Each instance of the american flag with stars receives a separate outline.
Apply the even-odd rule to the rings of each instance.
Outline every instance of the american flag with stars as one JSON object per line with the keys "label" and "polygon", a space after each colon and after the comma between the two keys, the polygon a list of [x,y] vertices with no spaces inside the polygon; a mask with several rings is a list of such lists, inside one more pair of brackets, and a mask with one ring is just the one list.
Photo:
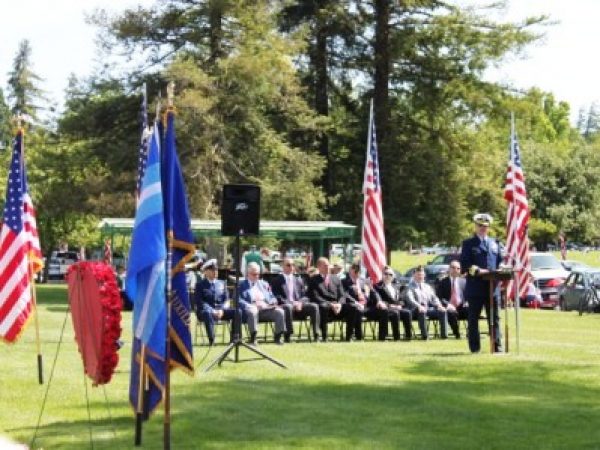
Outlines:
{"label": "american flag with stars", "polygon": [[513,266],[517,274],[518,285],[511,282],[508,289],[509,296],[515,299],[515,288],[519,298],[524,297],[527,291],[530,276],[529,243],[527,232],[530,215],[523,169],[521,163],[520,150],[513,123],[511,132],[510,153],[505,186],[504,197],[508,201],[507,219],[507,240],[505,261]]}
{"label": "american flag with stars", "polygon": [[142,181],[146,170],[148,153],[148,146],[150,137],[152,133],[148,125],[147,110],[147,100],[146,85],[144,82],[143,89],[142,100],[140,113],[141,125],[141,137],[138,155],[138,165],[136,185],[136,197],[139,202],[139,196],[141,192]]}
{"label": "american flag with stars", "polygon": [[382,193],[380,181],[377,145],[373,109],[373,105],[371,101],[366,164],[365,169],[363,189],[364,198],[363,211],[362,240],[362,264],[372,282],[376,283],[381,280],[383,268],[386,263],[386,251],[382,205]]}
{"label": "american flag with stars", "polygon": [[35,211],[28,190],[27,179],[23,151],[23,131],[19,130],[15,139],[6,192],[6,201],[4,206],[2,227],[0,233],[0,336],[9,343],[15,342],[27,323],[33,308],[31,291],[33,276],[43,268],[43,264],[35,216]]}

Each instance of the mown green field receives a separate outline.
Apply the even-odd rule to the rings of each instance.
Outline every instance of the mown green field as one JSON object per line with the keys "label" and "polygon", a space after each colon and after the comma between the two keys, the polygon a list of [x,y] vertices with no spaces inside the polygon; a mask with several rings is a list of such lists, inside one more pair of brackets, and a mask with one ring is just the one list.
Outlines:
{"label": "mown green field", "polygon": [[[199,370],[193,378],[176,371],[173,377],[172,406],[172,449],[220,448],[429,449],[461,449],[600,448],[600,316],[550,311],[522,310],[520,352],[497,356],[468,354],[466,339],[403,342],[295,343],[280,347],[266,343],[260,347],[289,366],[286,371],[264,361],[229,363],[206,374]],[[41,331],[47,381],[65,320],[66,326],[35,448],[80,450],[90,447],[90,431],[95,449],[133,449],[134,416],[127,402],[131,313],[124,313],[124,346],[116,375],[106,389],[87,387],[91,408],[91,429],[86,406],[86,392],[81,363],[74,343],[71,319],[67,315],[65,286],[40,286],[39,291]],[[30,325],[18,344],[2,346],[0,381],[0,433],[25,444],[31,441],[46,387],[37,384],[34,326]],[[162,449],[162,412],[158,412],[144,426],[143,449]],[[196,364],[202,370],[224,347],[220,346],[210,350],[196,345]],[[511,310],[511,346],[514,350],[514,323]]]}

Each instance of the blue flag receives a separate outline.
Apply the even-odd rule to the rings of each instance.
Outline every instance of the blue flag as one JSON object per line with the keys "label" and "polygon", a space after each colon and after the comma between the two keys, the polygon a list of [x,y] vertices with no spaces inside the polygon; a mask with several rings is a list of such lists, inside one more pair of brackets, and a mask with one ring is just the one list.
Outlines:
{"label": "blue flag", "polygon": [[172,248],[171,291],[172,299],[172,308],[170,329],[171,351],[171,365],[180,367],[190,373],[194,371],[190,327],[190,303],[185,276],[185,265],[195,255],[195,248],[191,225],[185,186],[179,163],[177,153],[175,131],[175,112],[170,108],[167,112],[163,159],[163,171],[162,175],[165,215],[165,224],[166,234]]}
{"label": "blue flag", "polygon": [[130,400],[135,410],[138,405],[140,364],[142,357],[141,346],[145,345],[144,359],[146,364],[146,377],[149,382],[144,384],[149,386],[149,390],[145,395],[144,412],[152,411],[161,402],[165,375],[164,363],[165,359],[166,321],[166,245],[164,215],[164,202],[162,190],[159,128],[155,126],[150,142],[138,203],[128,262],[126,282],[126,292],[134,304],[134,319],[133,324],[134,338],[130,384]]}

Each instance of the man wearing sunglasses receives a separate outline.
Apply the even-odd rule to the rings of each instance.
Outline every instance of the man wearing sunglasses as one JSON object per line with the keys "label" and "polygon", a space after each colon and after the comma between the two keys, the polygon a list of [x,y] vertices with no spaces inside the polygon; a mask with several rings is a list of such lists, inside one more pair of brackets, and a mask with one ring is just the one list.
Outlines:
{"label": "man wearing sunglasses", "polygon": [[290,258],[285,258],[283,262],[283,273],[278,275],[271,283],[273,293],[277,299],[280,306],[284,309],[286,324],[285,342],[290,342],[290,335],[294,333],[293,324],[293,320],[304,320],[309,317],[315,343],[319,337],[318,329],[320,322],[319,309],[317,305],[309,302],[306,292],[306,288],[303,280],[295,275],[294,270],[294,261]]}
{"label": "man wearing sunglasses", "polygon": [[383,277],[381,281],[374,286],[382,302],[386,305],[389,321],[391,323],[394,340],[400,340],[399,321],[402,321],[405,333],[405,340],[411,340],[412,336],[412,315],[410,309],[407,308],[399,285],[395,281],[395,275],[393,271],[389,266],[385,266],[383,270]]}
{"label": "man wearing sunglasses", "polygon": [[462,272],[467,275],[464,296],[469,305],[468,310],[468,338],[470,351],[477,354],[480,350],[479,317],[484,306],[489,324],[493,331],[495,352],[502,352],[500,327],[498,309],[499,298],[494,295],[493,308],[493,324],[490,324],[490,281],[484,280],[481,276],[498,269],[502,259],[499,241],[488,236],[489,228],[493,218],[488,214],[476,214],[473,218],[475,225],[475,236],[463,241],[462,245],[460,261]]}

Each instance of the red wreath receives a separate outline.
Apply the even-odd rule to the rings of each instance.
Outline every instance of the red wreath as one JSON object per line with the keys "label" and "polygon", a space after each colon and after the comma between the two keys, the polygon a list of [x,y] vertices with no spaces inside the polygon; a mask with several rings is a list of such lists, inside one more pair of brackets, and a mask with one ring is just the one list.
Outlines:
{"label": "red wreath", "polygon": [[122,303],[120,293],[112,267],[102,262],[89,262],[83,261],[70,266],[66,276],[69,287],[69,298],[76,339],[79,351],[82,357],[85,372],[93,381],[94,386],[108,383],[111,378],[118,363],[118,343],[121,333],[121,315]]}

